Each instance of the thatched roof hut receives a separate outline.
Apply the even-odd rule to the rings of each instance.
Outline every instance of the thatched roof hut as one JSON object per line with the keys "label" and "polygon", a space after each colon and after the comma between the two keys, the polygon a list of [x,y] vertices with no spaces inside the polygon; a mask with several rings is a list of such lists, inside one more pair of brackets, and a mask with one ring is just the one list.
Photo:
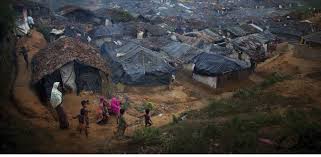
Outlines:
{"label": "thatched roof hut", "polygon": [[110,74],[109,64],[101,57],[97,49],[89,45],[70,37],[65,37],[57,40],[51,44],[45,49],[41,50],[38,54],[35,55],[32,61],[33,68],[32,69],[32,82],[35,83],[40,80],[45,76],[50,74],[54,72],[69,62],[76,61],[81,63],[98,69],[106,74]]}

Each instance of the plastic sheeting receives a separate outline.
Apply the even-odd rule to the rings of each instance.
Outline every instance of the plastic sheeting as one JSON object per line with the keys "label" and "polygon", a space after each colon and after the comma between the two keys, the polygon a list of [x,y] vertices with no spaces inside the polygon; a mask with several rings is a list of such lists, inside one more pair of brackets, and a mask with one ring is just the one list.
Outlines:
{"label": "plastic sheeting", "polygon": [[74,63],[72,62],[69,63],[60,68],[60,72],[63,84],[64,87],[71,88],[73,92],[76,92],[77,90],[76,81],[75,83],[76,76],[74,70]]}
{"label": "plastic sheeting", "polygon": [[200,50],[196,48],[183,43],[177,42],[173,42],[161,48],[162,51],[166,52],[169,56],[175,60],[179,60],[184,63],[188,63],[193,62],[193,59],[200,54],[201,54],[201,52]]}
{"label": "plastic sheeting", "polygon": [[[109,49],[107,44],[104,44],[102,48],[102,55],[111,63],[112,75],[112,79],[115,84],[119,82],[130,85],[152,85],[169,84],[171,76],[176,70],[170,65],[160,56],[154,51],[152,51],[130,41],[129,43],[115,50]],[[123,54],[117,56],[118,54]]]}
{"label": "plastic sheeting", "polygon": [[124,31],[123,25],[119,24],[112,24],[114,25],[103,26],[99,26],[93,30],[89,33],[90,35],[93,39],[97,39],[107,37],[118,37],[123,35]]}
{"label": "plastic sheeting", "polygon": [[234,60],[230,58],[215,54],[202,53],[202,54],[197,57],[193,73],[206,76],[220,76],[230,72],[238,71],[249,68],[251,66],[245,62],[238,60]]}

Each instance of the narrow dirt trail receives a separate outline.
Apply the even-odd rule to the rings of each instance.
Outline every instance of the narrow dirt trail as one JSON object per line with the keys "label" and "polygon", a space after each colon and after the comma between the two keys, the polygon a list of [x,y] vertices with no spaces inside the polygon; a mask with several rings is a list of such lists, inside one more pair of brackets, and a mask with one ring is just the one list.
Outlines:
{"label": "narrow dirt trail", "polygon": [[[22,54],[21,55],[19,51],[22,46],[25,46],[28,50],[28,59],[30,64],[31,58],[40,50],[38,49],[44,48],[47,44],[42,35],[38,32],[32,31],[32,37],[24,37],[19,40],[17,44],[17,49],[16,53],[17,57],[17,64],[18,70],[13,92],[16,106],[19,112],[26,115],[30,118],[42,118],[48,120],[52,120],[52,118],[49,114],[48,110],[44,106],[40,105],[41,103],[36,95],[30,89],[30,84],[31,72],[30,65],[27,67]],[[29,42],[32,40],[33,42]]]}

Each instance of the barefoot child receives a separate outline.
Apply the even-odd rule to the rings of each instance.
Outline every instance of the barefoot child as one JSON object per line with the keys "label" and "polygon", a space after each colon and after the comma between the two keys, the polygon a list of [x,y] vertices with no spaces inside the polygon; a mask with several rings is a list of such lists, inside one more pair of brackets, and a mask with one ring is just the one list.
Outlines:
{"label": "barefoot child", "polygon": [[145,109],[145,116],[144,114],[145,122],[145,127],[147,127],[152,125],[152,121],[150,115],[149,116],[150,110],[149,109]]}
{"label": "barefoot child", "polygon": [[120,114],[118,115],[117,122],[118,126],[117,131],[117,136],[119,137],[123,137],[126,129],[128,126],[126,121],[124,117],[125,110],[124,109],[120,109]]}
{"label": "barefoot child", "polygon": [[81,135],[83,129],[85,132],[85,134],[88,138],[88,135],[89,121],[88,114],[87,105],[89,102],[84,100],[82,101],[81,102],[82,107],[80,111],[80,114],[75,117],[72,118],[75,118],[73,119],[78,118],[79,124],[78,128],[80,132]]}

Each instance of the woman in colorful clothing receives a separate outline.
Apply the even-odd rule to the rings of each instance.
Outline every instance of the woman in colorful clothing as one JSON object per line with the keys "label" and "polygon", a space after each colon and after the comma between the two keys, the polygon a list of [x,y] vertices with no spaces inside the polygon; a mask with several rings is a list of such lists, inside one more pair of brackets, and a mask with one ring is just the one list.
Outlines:
{"label": "woman in colorful clothing", "polygon": [[119,100],[117,98],[113,97],[111,100],[110,105],[110,110],[111,114],[117,115],[118,116],[119,115],[121,106],[119,105],[121,105]]}

